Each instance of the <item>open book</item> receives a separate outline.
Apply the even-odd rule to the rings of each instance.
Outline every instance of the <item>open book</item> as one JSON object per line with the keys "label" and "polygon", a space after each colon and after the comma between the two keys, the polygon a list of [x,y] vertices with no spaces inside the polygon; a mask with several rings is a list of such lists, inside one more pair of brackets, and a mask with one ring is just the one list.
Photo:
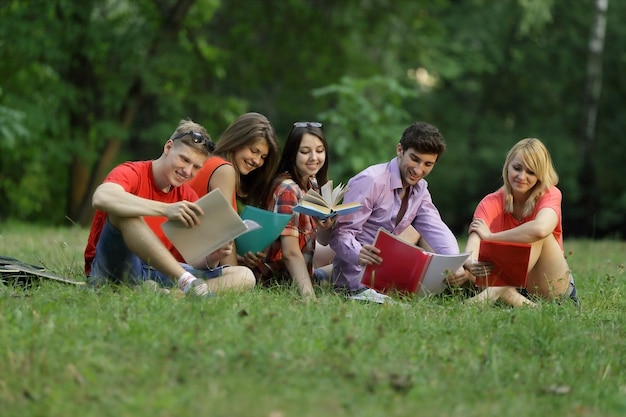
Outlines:
{"label": "open book", "polygon": [[293,208],[293,211],[324,219],[338,215],[351,213],[357,211],[361,206],[359,202],[346,203],[340,204],[348,188],[341,183],[333,189],[333,183],[330,179],[327,183],[322,186],[319,193],[312,189],[308,190],[300,203]]}
{"label": "open book", "polygon": [[394,291],[405,293],[415,293],[421,296],[442,293],[447,286],[445,279],[448,273],[454,272],[461,267],[471,253],[464,253],[453,255],[444,255],[427,252],[416,246],[411,244],[381,228],[377,232],[373,245],[381,251],[380,256],[384,259],[380,265],[367,265],[362,272],[361,282],[365,285],[383,293]]}
{"label": "open book", "polygon": [[243,255],[249,252],[256,253],[264,250],[278,237],[293,215],[277,213],[251,206],[245,206],[241,216],[244,221],[249,220],[254,221],[260,225],[261,229],[254,230],[244,234],[235,239],[236,248],[239,255]]}
{"label": "open book", "polygon": [[250,231],[260,228],[259,224],[250,220],[242,220],[218,188],[210,192],[195,202],[203,209],[204,215],[200,217],[200,224],[191,228],[177,221],[167,220],[162,226],[164,233],[182,255],[186,262],[191,264],[225,245],[241,235]]}
{"label": "open book", "polygon": [[488,262],[493,265],[490,273],[488,277],[476,277],[476,285],[481,287],[494,286],[511,286],[519,288],[525,288],[526,286],[528,267],[530,258],[531,245],[526,243],[517,243],[497,241],[489,241],[481,240],[480,244],[478,262]]}

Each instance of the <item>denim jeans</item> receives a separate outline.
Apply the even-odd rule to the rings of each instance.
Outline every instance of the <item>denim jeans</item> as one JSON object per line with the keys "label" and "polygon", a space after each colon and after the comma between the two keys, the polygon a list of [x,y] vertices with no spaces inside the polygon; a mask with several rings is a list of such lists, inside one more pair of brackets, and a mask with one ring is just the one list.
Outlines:
{"label": "denim jeans", "polygon": [[[87,280],[88,284],[96,287],[101,286],[108,282],[138,284],[148,280],[156,281],[160,286],[168,288],[174,286],[175,282],[161,272],[144,262],[127,247],[121,232],[112,225],[107,218],[96,247],[96,253],[92,265],[90,275]],[[180,263],[184,269],[199,278],[209,279],[221,276],[224,266],[208,270],[198,270],[185,263]]]}

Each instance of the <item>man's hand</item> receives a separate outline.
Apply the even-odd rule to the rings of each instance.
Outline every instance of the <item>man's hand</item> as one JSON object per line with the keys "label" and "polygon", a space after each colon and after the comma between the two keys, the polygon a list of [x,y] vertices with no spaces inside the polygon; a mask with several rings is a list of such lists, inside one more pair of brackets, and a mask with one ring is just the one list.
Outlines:
{"label": "man's hand", "polygon": [[180,202],[172,203],[168,205],[165,215],[169,220],[179,221],[188,227],[192,227],[198,225],[200,222],[199,216],[204,214],[201,208],[197,204],[186,201],[182,201]]}
{"label": "man's hand", "polygon": [[457,270],[457,271],[449,273],[446,277],[446,281],[449,285],[454,287],[456,286],[460,286],[471,280],[468,272],[462,267]]}
{"label": "man's hand", "polygon": [[377,265],[381,263],[382,259],[379,255],[381,250],[372,245],[364,245],[361,249],[359,254],[358,261],[359,265],[364,265],[362,266],[373,264]]}
{"label": "man's hand", "polygon": [[489,262],[481,262],[474,260],[469,260],[464,263],[464,268],[475,277],[487,277],[491,272],[493,268],[493,264]]}

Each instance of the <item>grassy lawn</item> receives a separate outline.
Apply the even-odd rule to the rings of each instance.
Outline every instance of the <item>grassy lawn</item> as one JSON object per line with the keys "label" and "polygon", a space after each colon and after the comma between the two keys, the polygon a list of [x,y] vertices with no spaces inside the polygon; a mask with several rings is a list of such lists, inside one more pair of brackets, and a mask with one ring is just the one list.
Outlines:
{"label": "grassy lawn", "polygon": [[[500,306],[466,306],[460,296],[408,300],[405,306],[364,304],[345,300],[321,288],[318,302],[304,304],[293,289],[257,289],[245,294],[231,294],[208,300],[192,300],[142,289],[110,287],[97,292],[47,281],[28,288],[0,285],[0,416],[21,416],[382,416],[622,416],[626,414],[625,277],[626,241],[566,241],[566,248],[583,307],[544,302],[538,309],[512,309]],[[0,224],[0,254],[43,265],[62,275],[82,280],[82,252],[87,236],[87,230],[43,227],[12,222]]]}

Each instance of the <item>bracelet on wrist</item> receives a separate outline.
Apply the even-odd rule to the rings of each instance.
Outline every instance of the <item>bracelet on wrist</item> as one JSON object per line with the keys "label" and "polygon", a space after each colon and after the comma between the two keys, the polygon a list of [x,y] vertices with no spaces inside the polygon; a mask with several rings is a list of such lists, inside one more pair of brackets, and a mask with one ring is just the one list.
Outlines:
{"label": "bracelet on wrist", "polygon": [[214,269],[219,266],[219,261],[213,266],[212,267],[210,266],[209,265],[208,259],[209,255],[206,255],[205,258],[205,265],[208,270],[210,270]]}

